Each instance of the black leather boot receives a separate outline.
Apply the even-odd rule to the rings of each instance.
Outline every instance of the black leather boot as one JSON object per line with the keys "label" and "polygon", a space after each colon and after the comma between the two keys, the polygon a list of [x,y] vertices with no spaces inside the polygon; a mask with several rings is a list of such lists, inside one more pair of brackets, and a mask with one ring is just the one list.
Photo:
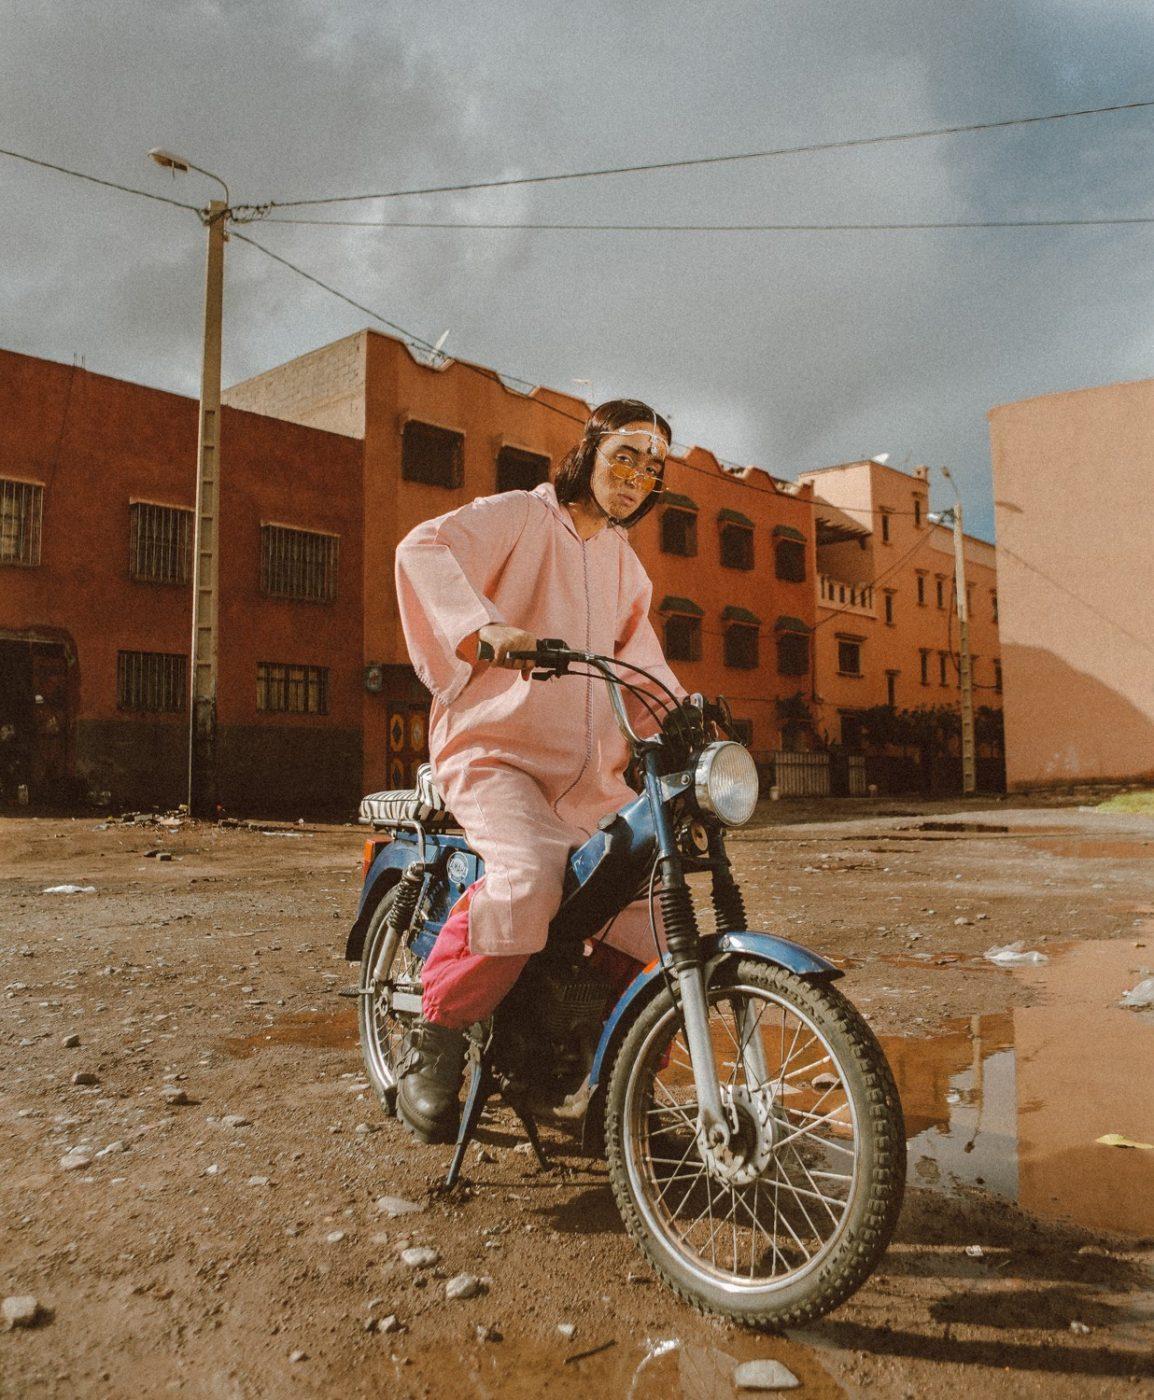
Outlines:
{"label": "black leather boot", "polygon": [[397,1110],[401,1119],[420,1140],[427,1143],[446,1143],[455,1140],[459,1124],[459,1100],[466,1048],[465,1032],[445,1028],[420,1018],[406,1037],[406,1049],[398,1068]]}

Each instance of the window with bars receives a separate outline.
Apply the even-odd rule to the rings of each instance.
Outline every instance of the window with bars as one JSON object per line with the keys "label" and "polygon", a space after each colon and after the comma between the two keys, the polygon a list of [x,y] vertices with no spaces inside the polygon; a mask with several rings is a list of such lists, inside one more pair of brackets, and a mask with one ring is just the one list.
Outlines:
{"label": "window with bars", "polygon": [[130,505],[130,575],[134,580],[166,583],[187,584],[192,577],[193,511],[187,508],[166,506],[133,501]]}
{"label": "window with bars", "polygon": [[404,424],[402,436],[402,478],[406,480],[451,489],[461,487],[463,480],[463,434],[455,431],[417,420],[410,420]]}
{"label": "window with bars", "polygon": [[40,565],[43,502],[43,486],[35,483],[0,478],[0,564],[30,567]]}
{"label": "window with bars", "polygon": [[119,650],[117,654],[117,709],[125,711],[155,713],[182,712],[187,709],[188,672],[187,657],[183,655]]}
{"label": "window with bars", "polygon": [[496,492],[501,493],[513,490],[530,491],[540,484],[548,480],[550,467],[549,457],[510,446],[503,446],[497,454],[496,465]]}
{"label": "window with bars", "polygon": [[336,596],[339,555],[339,536],[269,524],[261,526],[261,590],[265,596],[311,602],[332,602]]}
{"label": "window with bars", "polygon": [[693,662],[701,659],[701,619],[695,616],[681,615],[671,615],[666,618],[664,625],[664,652],[667,660]]}
{"label": "window with bars", "polygon": [[257,669],[257,711],[272,713],[328,714],[328,668],[283,663],[259,662]]}
{"label": "window with bars", "polygon": [[737,669],[756,669],[759,664],[759,630],[756,626],[739,623],[731,623],[726,627],[724,635],[724,657],[725,665]]}

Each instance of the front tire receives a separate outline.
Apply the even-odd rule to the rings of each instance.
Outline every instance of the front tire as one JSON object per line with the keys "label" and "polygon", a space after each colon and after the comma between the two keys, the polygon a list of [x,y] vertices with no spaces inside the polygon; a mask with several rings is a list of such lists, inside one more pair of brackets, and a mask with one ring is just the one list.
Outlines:
{"label": "front tire", "polygon": [[418,998],[423,959],[416,957],[406,942],[407,929],[390,930],[387,918],[397,896],[397,886],[393,886],[378,903],[367,927],[360,968],[358,1006],[359,1038],[366,1074],[387,1115],[391,1117],[396,1115],[397,1065],[401,1056],[404,1035],[419,1013],[411,1009],[399,1009],[393,1002],[397,994]]}
{"label": "front tire", "polygon": [[723,1101],[735,1126],[729,1152],[719,1153],[698,1144],[696,1090],[680,1018],[665,988],[640,1013],[616,1056],[606,1097],[606,1143],[611,1185],[625,1225],[664,1282],[695,1307],[752,1326],[775,1328],[806,1325],[841,1304],[874,1270],[889,1241],[902,1203],[906,1162],[903,1117],[897,1092],[881,1047],[858,1012],[835,988],[758,960],[724,964],[707,989],[710,1033]]}

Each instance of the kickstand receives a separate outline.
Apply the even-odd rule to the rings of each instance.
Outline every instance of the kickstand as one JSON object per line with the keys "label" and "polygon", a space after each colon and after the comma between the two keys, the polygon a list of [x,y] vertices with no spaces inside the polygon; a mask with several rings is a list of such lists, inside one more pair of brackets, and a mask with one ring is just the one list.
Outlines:
{"label": "kickstand", "polygon": [[475,1045],[472,1060],[472,1070],[453,1157],[440,1190],[450,1192],[458,1182],[468,1146],[474,1135],[485,1105],[493,1094],[499,1092],[520,1121],[540,1167],[547,1171],[551,1166],[540,1138],[535,1120],[521,1093],[514,1091],[507,1081],[503,1082],[493,1070],[491,1042],[487,1041],[483,1046]]}
{"label": "kickstand", "polygon": [[486,1103],[498,1086],[492,1070],[489,1048],[487,1044],[474,1058],[471,1078],[457,1138],[456,1148],[442,1188],[445,1192],[452,1190],[458,1180],[468,1145],[472,1139]]}

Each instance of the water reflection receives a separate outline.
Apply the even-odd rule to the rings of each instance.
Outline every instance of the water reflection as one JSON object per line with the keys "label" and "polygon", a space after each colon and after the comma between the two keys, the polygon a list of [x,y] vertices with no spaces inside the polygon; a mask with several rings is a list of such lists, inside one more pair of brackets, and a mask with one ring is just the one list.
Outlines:
{"label": "water reflection", "polygon": [[1110,1132],[1143,1142],[1154,1142],[1154,1026],[1150,1019],[1116,1006],[1121,993],[1136,982],[1154,955],[1128,940],[1079,944],[1057,954],[1047,966],[1020,969],[1013,974],[1039,991],[1039,1004],[1000,1014],[950,1021],[944,1034],[933,1038],[895,1037],[885,1042],[905,1107],[914,1181],[978,1184],[1017,1202],[1038,1216],[1070,1219],[1087,1227],[1154,1235],[1154,1154],[1102,1146],[1094,1140]]}

